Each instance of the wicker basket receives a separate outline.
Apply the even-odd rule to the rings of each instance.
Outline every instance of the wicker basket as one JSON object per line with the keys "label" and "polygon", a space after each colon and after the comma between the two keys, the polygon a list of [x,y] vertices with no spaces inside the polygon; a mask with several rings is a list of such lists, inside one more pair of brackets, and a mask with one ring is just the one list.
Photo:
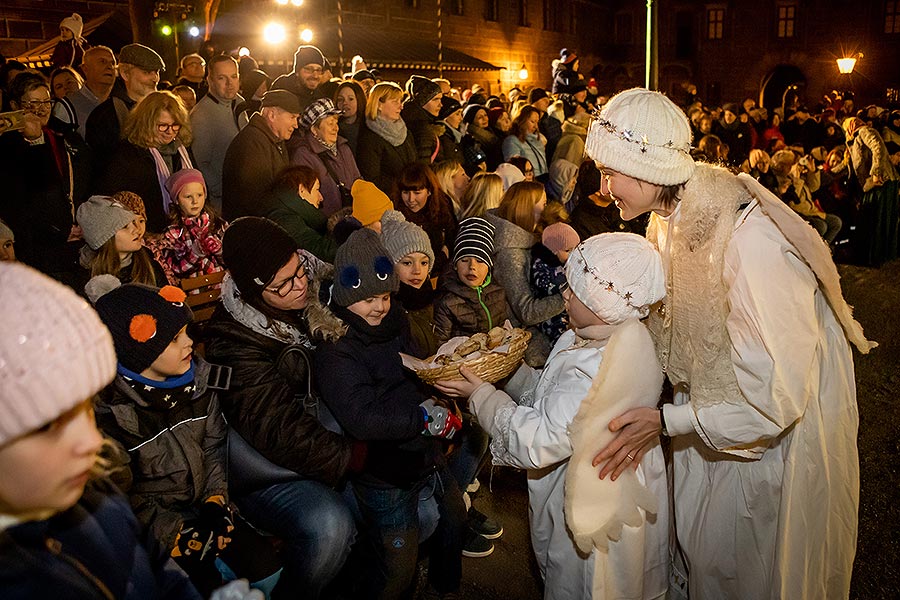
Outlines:
{"label": "wicker basket", "polygon": [[483,380],[489,383],[494,383],[513,373],[520,364],[531,336],[530,332],[520,329],[515,329],[507,353],[490,352],[475,359],[460,361],[439,367],[417,370],[416,373],[420,379],[429,384],[444,380],[463,380],[459,372],[459,366],[464,365]]}

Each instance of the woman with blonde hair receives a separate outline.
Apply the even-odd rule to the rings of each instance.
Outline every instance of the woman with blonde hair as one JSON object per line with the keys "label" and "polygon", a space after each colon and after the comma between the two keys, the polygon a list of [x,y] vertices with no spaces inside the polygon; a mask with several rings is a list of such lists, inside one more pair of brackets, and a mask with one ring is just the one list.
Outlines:
{"label": "woman with blonde hair", "polygon": [[365,115],[365,126],[361,127],[356,155],[357,165],[363,178],[372,182],[386,194],[391,195],[394,182],[404,167],[416,161],[416,145],[401,116],[403,91],[397,84],[390,82],[382,82],[372,87],[367,100]]}
{"label": "woman with blonde hair", "polygon": [[111,194],[124,190],[136,193],[144,200],[147,213],[147,230],[153,233],[162,233],[168,224],[167,217],[173,201],[165,187],[165,182],[171,174],[185,168],[194,168],[187,148],[193,142],[189,117],[180,99],[169,91],[151,93],[141,100],[127,116],[123,130],[123,136],[108,169],[103,174],[97,189],[98,193]]}
{"label": "woman with blonde hair", "polygon": [[460,162],[456,160],[447,160],[435,164],[433,169],[441,189],[451,202],[454,215],[458,218],[462,209],[462,199],[467,188],[470,182],[470,178]]}
{"label": "woman with blonde hair", "polygon": [[524,181],[512,185],[504,195],[498,208],[487,212],[485,218],[494,225],[494,264],[493,279],[506,290],[508,312],[514,325],[528,329],[533,334],[525,355],[526,363],[535,368],[543,366],[551,349],[549,338],[536,326],[564,311],[564,303],[561,293],[541,298],[535,295],[530,285],[531,249],[538,239],[535,232],[547,201],[543,185],[537,182]]}
{"label": "woman with blonde hair", "polygon": [[483,217],[487,211],[499,207],[503,194],[503,179],[495,173],[478,172],[472,178],[461,200],[462,208],[459,220],[474,216]]}

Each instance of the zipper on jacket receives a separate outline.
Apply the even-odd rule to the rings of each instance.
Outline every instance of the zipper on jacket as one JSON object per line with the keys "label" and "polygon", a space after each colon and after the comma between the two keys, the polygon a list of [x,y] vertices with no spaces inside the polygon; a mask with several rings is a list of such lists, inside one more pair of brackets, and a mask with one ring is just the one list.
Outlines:
{"label": "zipper on jacket", "polygon": [[94,585],[104,596],[110,600],[115,600],[115,596],[101,580],[88,570],[86,566],[75,558],[65,554],[62,551],[62,546],[61,542],[53,538],[46,538],[45,543],[48,550],[54,555],[60,558],[71,565]]}
{"label": "zipper on jacket", "polygon": [[488,308],[482,299],[482,289],[491,282],[490,273],[489,273],[486,278],[484,283],[480,286],[475,288],[477,295],[479,303],[483,309],[487,317],[488,321],[488,330],[493,329],[492,321],[492,317],[490,312]]}

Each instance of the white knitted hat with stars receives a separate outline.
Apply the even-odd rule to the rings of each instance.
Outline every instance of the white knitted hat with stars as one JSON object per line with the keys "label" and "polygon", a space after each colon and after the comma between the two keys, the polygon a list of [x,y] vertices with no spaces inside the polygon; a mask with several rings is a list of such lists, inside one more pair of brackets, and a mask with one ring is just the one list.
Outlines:
{"label": "white knitted hat with stars", "polygon": [[645,318],[649,313],[649,307],[665,297],[665,276],[659,254],[649,241],[643,237],[632,233],[603,233],[589,238],[577,246],[570,254],[566,264],[566,276],[569,287],[578,299],[594,313],[610,325],[617,325],[631,318]]}
{"label": "white knitted hat with stars", "polygon": [[615,95],[604,107],[599,116],[592,121],[585,143],[585,152],[592,159],[601,165],[622,174],[656,185],[675,185],[685,183],[694,172],[695,164],[690,154],[691,132],[689,121],[684,112],[663,94],[641,88],[634,88]]}

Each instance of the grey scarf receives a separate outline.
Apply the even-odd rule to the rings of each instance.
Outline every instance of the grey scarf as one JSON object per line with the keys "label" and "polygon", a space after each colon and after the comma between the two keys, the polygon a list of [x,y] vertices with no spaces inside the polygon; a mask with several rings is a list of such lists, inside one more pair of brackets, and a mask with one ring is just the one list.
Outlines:
{"label": "grey scarf", "polygon": [[394,122],[388,121],[379,115],[375,120],[366,119],[366,123],[369,129],[377,134],[395,147],[402,145],[407,137],[407,128],[405,123],[401,118]]}

